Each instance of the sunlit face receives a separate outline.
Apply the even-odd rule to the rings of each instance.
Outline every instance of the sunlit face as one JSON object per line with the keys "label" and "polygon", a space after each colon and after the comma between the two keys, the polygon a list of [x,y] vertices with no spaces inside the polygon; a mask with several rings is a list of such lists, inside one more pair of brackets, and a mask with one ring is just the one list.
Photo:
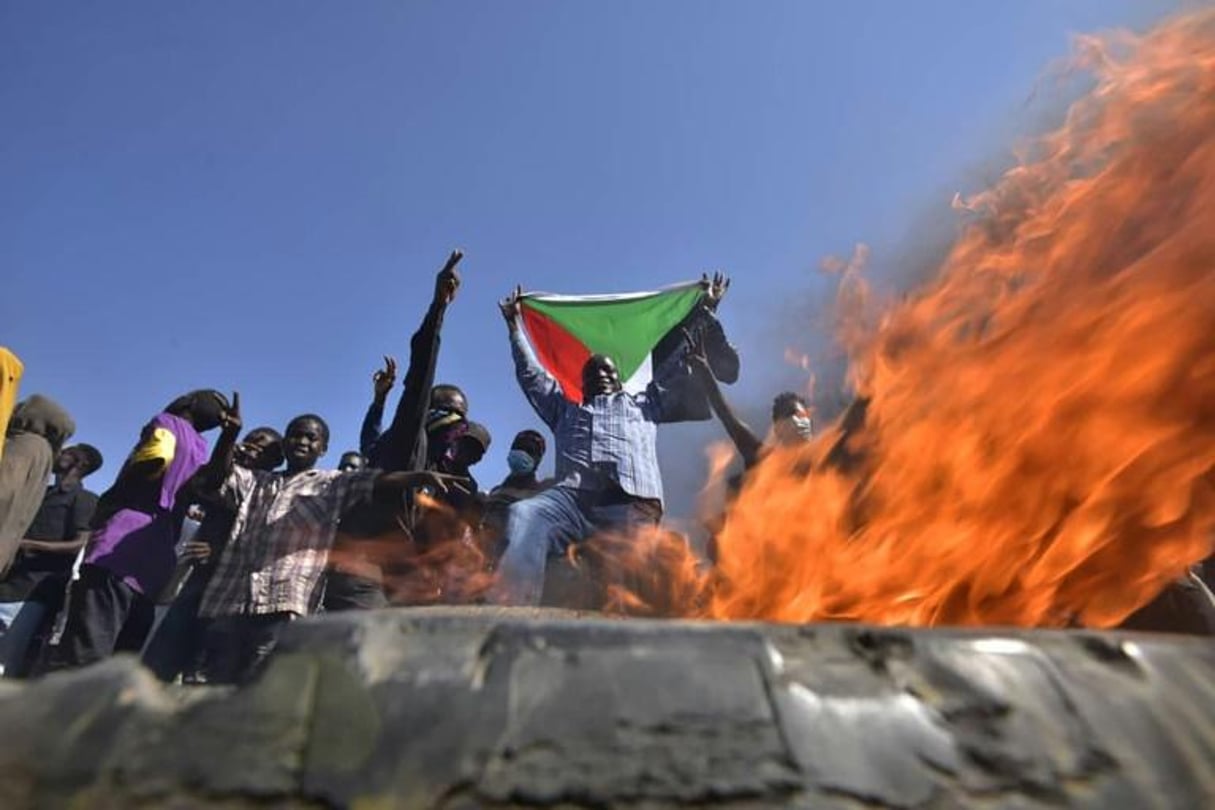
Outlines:
{"label": "sunlit face", "polygon": [[615,363],[610,357],[601,354],[591,355],[584,366],[582,372],[582,380],[584,400],[595,396],[614,393],[622,389],[619,372]]}
{"label": "sunlit face", "polygon": [[349,472],[363,469],[366,465],[365,459],[359,453],[349,452],[342,455],[337,469],[342,472]]}
{"label": "sunlit face", "polygon": [[283,443],[288,470],[303,470],[314,466],[327,450],[327,440],[323,426],[314,419],[307,418],[295,421],[289,427]]}

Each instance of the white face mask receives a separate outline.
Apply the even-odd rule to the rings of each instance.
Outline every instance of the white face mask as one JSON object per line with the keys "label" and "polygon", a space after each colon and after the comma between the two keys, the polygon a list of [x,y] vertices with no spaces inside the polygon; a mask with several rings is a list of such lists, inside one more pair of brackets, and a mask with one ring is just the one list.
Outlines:
{"label": "white face mask", "polygon": [[774,433],[778,444],[785,445],[795,444],[808,441],[813,437],[813,422],[809,416],[795,414],[778,420],[774,425]]}

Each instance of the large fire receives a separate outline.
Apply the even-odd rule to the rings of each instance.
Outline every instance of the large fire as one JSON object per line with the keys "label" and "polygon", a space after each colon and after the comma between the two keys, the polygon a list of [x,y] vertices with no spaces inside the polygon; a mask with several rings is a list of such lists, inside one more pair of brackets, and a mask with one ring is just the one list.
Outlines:
{"label": "large fire", "polygon": [[970,217],[928,289],[886,311],[873,334],[853,345],[853,380],[866,406],[855,430],[835,426],[804,451],[773,453],[752,473],[717,534],[718,576],[701,611],[715,618],[797,621],[842,619],[894,624],[1116,625],[1211,551],[1215,512],[1215,213],[1215,12],[1208,10],[1166,23],[1146,36],[1082,40],[1081,57],[1095,75],[1095,87],[1071,107],[1062,127],[1040,139],[992,189],[965,202]]}
{"label": "large fire", "polygon": [[[965,624],[1109,627],[1117,624],[1211,552],[1215,515],[1215,94],[1215,10],[1171,20],[1146,35],[1081,40],[1081,59],[1096,77],[1093,89],[1071,107],[1061,128],[1041,138],[990,190],[964,202],[966,223],[929,286],[885,312],[867,335],[847,335],[859,403],[804,450],[774,452],[753,471],[716,532],[718,566],[709,578],[691,571],[667,534],[642,537],[612,553],[632,573],[610,587],[616,606],[634,611],[663,606],[717,619],[845,620],[914,625]],[[673,582],[658,583],[649,572],[664,565]]]}
{"label": "large fire", "polygon": [[[1115,626],[1212,552],[1215,525],[1215,30],[1215,9],[1175,18],[1140,38],[1126,34],[1081,40],[1080,60],[1095,76],[1092,89],[1070,107],[1062,127],[1038,139],[990,190],[959,203],[965,223],[929,285],[874,317],[858,274],[865,252],[833,267],[841,276],[840,341],[848,352],[856,400],[840,419],[803,448],[774,450],[753,471],[714,528],[715,566],[706,572],[677,533],[658,529],[629,537],[597,537],[573,549],[571,560],[596,570],[608,609],[633,614],[786,621],[844,620],[915,625]],[[449,538],[398,560],[381,560],[393,594],[408,603],[477,599],[491,579],[475,546]],[[714,480],[706,490],[720,503],[727,460],[719,446],[711,451]],[[383,555],[373,546],[348,554],[351,564]]]}

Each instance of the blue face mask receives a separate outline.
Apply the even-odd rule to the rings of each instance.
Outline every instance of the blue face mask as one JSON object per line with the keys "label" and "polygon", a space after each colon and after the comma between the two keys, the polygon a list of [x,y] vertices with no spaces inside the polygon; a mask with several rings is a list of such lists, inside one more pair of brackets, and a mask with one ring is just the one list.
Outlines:
{"label": "blue face mask", "polygon": [[517,449],[511,449],[508,454],[507,461],[512,474],[520,475],[530,473],[534,471],[536,467],[536,460],[525,451]]}

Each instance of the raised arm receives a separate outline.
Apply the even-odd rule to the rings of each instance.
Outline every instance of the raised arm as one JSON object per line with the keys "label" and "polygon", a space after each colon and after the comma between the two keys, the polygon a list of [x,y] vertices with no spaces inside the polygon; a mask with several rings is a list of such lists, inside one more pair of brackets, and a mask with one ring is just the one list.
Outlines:
{"label": "raised arm", "polygon": [[728,384],[734,384],[739,377],[740,361],[736,348],[730,344],[720,321],[716,316],[716,312],[730,285],[730,278],[717,271],[711,279],[707,274],[702,275],[701,283],[705,293],[692,314],[688,316],[689,329],[698,345],[703,344],[703,353],[714,376],[718,381]]}
{"label": "raised arm", "polygon": [[715,378],[723,383],[730,384],[737,382],[740,372],[740,360],[737,350],[729,341],[719,320],[711,312],[704,322],[703,331],[707,359],[711,370]]}
{"label": "raised arm", "polygon": [[639,398],[651,421],[663,423],[704,420],[710,417],[707,396],[703,396],[696,381],[691,378],[688,356],[694,347],[706,360],[713,376],[730,384],[738,379],[739,361],[737,351],[730,345],[720,324],[714,314],[730,283],[729,279],[717,272],[711,280],[707,274],[700,281],[703,293],[695,306],[674,329],[664,336],[652,354],[663,359],[653,370],[651,383]]}
{"label": "raised arm", "polygon": [[221,434],[214,447],[209,461],[195,474],[190,483],[190,487],[201,499],[217,499],[221,489],[234,470],[234,451],[238,437],[242,427],[239,393],[234,391],[230,408],[221,414]]}
{"label": "raised arm", "polygon": [[396,381],[397,373],[397,363],[394,357],[384,356],[385,368],[377,370],[373,375],[373,399],[364,418],[360,433],[360,453],[365,457],[370,457],[373,449],[382,432],[382,419],[387,397]]}
{"label": "raised arm", "polygon": [[416,461],[416,451],[422,434],[441,343],[440,337],[443,320],[447,308],[454,299],[461,283],[456,267],[463,257],[461,250],[454,250],[436,277],[432,301],[420,326],[411,339],[410,359],[404,380],[404,389],[391,425],[382,440],[392,447],[380,447],[372,460],[372,464],[383,464],[387,458],[394,462],[385,466],[398,468]]}
{"label": "raised arm", "polygon": [[709,361],[705,354],[702,342],[693,351],[689,352],[687,360],[693,375],[702,388],[714,413],[721,422],[742,457],[745,467],[750,468],[757,463],[761,455],[763,443],[734,412],[723,395],[711,369]]}
{"label": "raised arm", "polygon": [[512,294],[500,302],[499,306],[508,327],[517,380],[526,397],[542,420],[551,428],[555,429],[565,397],[557,380],[540,365],[522,333],[520,322],[520,309],[522,297],[522,287],[516,287]]}

